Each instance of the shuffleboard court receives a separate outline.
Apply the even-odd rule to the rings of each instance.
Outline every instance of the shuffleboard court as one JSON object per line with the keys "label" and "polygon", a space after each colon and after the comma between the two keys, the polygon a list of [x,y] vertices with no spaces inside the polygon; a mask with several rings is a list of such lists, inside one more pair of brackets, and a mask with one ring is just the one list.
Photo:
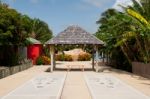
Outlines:
{"label": "shuffleboard court", "polygon": [[92,97],[92,99],[150,99],[150,97],[147,96],[143,94],[137,90],[130,86],[126,84],[120,80],[115,77],[111,75],[103,74],[86,73],[85,72],[84,77],[86,82]]}
{"label": "shuffleboard court", "polygon": [[25,84],[14,90],[7,95],[2,98],[3,99],[60,99],[62,90],[63,88],[66,76],[66,74],[58,73],[48,73],[46,74],[42,74],[38,76],[37,76],[29,81],[25,83]]}

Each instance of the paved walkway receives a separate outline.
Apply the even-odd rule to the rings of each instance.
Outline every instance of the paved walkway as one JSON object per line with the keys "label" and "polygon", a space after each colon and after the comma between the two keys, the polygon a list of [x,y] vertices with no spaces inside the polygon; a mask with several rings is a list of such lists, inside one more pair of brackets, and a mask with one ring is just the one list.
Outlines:
{"label": "paved walkway", "polygon": [[29,69],[15,74],[2,79],[0,79],[0,97],[1,97],[7,94],[16,88],[20,86],[31,79],[32,78],[40,74],[41,73],[42,73],[48,69],[50,67],[46,66],[35,66]]}
{"label": "paved walkway", "polygon": [[100,73],[91,72],[89,73],[85,73],[85,77],[87,85],[90,90],[91,96],[92,94],[92,99],[150,99],[150,97],[147,97],[147,96],[143,94],[139,91],[125,83],[123,82],[125,81],[120,80],[116,77],[107,73],[108,74]]}
{"label": "paved walkway", "polygon": [[84,79],[84,75],[83,77],[84,72],[68,72],[66,80],[63,91],[61,99],[91,99],[91,97],[85,82]]}
{"label": "paved walkway", "polygon": [[[70,71],[72,72],[68,72],[67,76],[63,90],[62,94],[61,99],[91,99],[91,97],[88,89],[84,80],[83,74],[88,71],[83,72],[81,71]],[[2,79],[0,79],[0,97],[5,95],[7,94],[13,90],[31,79],[36,76],[42,73],[48,69],[50,67],[46,66],[36,66],[38,67],[33,67],[29,69],[13,75],[7,77]],[[112,69],[114,70],[110,71],[107,70],[101,73],[97,73],[93,72],[93,73],[98,74],[108,74],[112,75],[116,77],[122,81],[140,91],[145,94],[145,95],[150,96],[150,79],[147,79],[139,76],[133,75],[133,74],[118,70]],[[66,73],[66,71],[65,71],[61,73]]]}
{"label": "paved walkway", "polygon": [[119,70],[114,69],[111,71],[105,71],[104,74],[109,74],[113,75],[118,78],[122,81],[138,90],[144,94],[150,97],[150,79],[145,78],[140,76],[134,75],[134,74]]}
{"label": "paved walkway", "polygon": [[14,90],[10,93],[3,97],[2,99],[60,99],[63,87],[65,82],[66,74],[65,74],[61,72],[57,72],[51,73],[46,72],[44,73],[43,73],[35,77],[34,77],[30,80],[24,84],[20,86],[16,89]]}

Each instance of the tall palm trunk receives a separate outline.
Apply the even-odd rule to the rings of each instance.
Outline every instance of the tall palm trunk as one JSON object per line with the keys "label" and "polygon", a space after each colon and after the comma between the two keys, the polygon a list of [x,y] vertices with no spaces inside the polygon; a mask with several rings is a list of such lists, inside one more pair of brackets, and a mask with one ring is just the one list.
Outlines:
{"label": "tall palm trunk", "polygon": [[132,62],[129,56],[128,57],[128,53],[126,52],[124,47],[122,46],[120,46],[121,49],[123,53],[127,59],[130,65],[132,64]]}

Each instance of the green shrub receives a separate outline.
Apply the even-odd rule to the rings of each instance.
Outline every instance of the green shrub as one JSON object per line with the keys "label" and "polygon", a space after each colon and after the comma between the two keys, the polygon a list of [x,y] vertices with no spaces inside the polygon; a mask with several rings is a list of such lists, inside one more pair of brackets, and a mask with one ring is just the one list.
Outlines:
{"label": "green shrub", "polygon": [[72,55],[65,55],[64,59],[65,57],[65,61],[73,61],[72,57],[70,56]]}
{"label": "green shrub", "polygon": [[43,65],[44,63],[43,59],[41,58],[43,57],[38,57],[36,61],[36,65]]}
{"label": "green shrub", "polygon": [[51,63],[51,62],[50,58],[46,56],[42,56],[42,60],[45,66],[46,65],[50,65]]}
{"label": "green shrub", "polygon": [[61,54],[59,54],[55,56],[56,61],[73,61],[72,57],[70,56],[72,55]]}
{"label": "green shrub", "polygon": [[55,60],[58,61],[64,61],[64,55],[63,54],[59,54],[55,56]]}
{"label": "green shrub", "polygon": [[90,61],[91,59],[91,54],[87,53],[83,53],[85,54],[79,54],[78,59],[78,61]]}

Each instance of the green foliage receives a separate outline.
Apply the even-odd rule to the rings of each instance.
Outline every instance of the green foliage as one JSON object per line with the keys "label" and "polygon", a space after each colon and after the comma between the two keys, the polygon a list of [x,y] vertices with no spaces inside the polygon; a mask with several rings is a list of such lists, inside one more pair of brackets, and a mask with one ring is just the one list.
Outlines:
{"label": "green foliage", "polygon": [[50,61],[51,62],[49,57],[45,56],[39,56],[36,61],[36,65],[50,65]]}
{"label": "green foliage", "polygon": [[36,65],[43,65],[44,63],[43,59],[41,58],[43,57],[38,57],[36,61]]}
{"label": "green foliage", "polygon": [[91,59],[91,54],[87,53],[82,53],[84,54],[79,54],[78,59],[78,61],[90,61]]}
{"label": "green foliage", "polygon": [[[10,46],[12,49],[5,50],[3,55],[7,54],[11,56],[6,57],[4,56],[0,56],[0,61],[1,61],[5,60],[5,64],[2,62],[0,62],[0,65],[13,65],[18,64],[18,50],[19,46],[25,46],[29,44],[29,43],[26,39],[34,33],[36,34],[35,37],[35,38],[39,40],[43,43],[52,37],[52,32],[49,28],[47,24],[39,19],[33,19],[26,15],[23,15],[15,10],[15,9],[10,8],[7,4],[0,2],[0,46]],[[15,46],[16,47],[11,47],[11,46]],[[1,52],[3,50],[1,49],[0,49]]]}
{"label": "green foliage", "polygon": [[99,28],[96,34],[95,35],[100,39],[106,42],[106,46],[103,50],[110,54],[110,59],[114,58],[111,56],[113,54],[113,57],[115,54],[114,52],[116,52],[118,51],[123,54],[125,58],[120,58],[123,56],[118,56],[117,53],[116,54],[116,56],[124,61],[123,63],[128,63],[126,64],[131,65],[131,62],[134,61],[144,62],[146,63],[150,62],[150,31],[150,9],[149,4],[150,6],[150,1],[148,0],[141,0],[140,3],[142,4],[139,4],[136,0],[132,0],[133,2],[133,6],[128,6],[127,8],[123,8],[124,10],[124,12],[120,12],[114,9],[109,9],[105,12],[103,13],[101,18],[96,22],[101,25],[99,27]]}
{"label": "green foliage", "polygon": [[20,22],[21,24],[21,21],[20,16],[21,16],[16,10],[12,9],[11,9],[5,4],[1,4],[0,7],[0,17],[1,15],[0,22],[0,28],[1,26],[0,31],[0,36],[1,34],[0,39],[0,43],[3,44],[18,44],[20,39],[21,26]]}
{"label": "green foliage", "polygon": [[70,56],[72,55],[61,54],[59,54],[55,56],[56,61],[73,61],[72,57]]}
{"label": "green foliage", "polygon": [[42,58],[44,65],[50,65],[51,63],[51,62],[50,58],[46,56],[42,56]]}
{"label": "green foliage", "polygon": [[49,28],[47,24],[39,19],[33,19],[26,15],[23,15],[18,12],[14,9],[11,8],[6,4],[1,3],[0,6],[0,38],[0,44],[3,45],[8,45],[12,44],[17,45],[24,45],[25,42],[27,37],[32,36],[33,33],[35,33],[35,39],[39,40],[43,43],[48,40],[52,37],[52,32]]}
{"label": "green foliage", "polygon": [[44,55],[48,57],[50,57],[50,52],[49,54],[50,50],[50,49],[48,45],[46,45],[42,47],[43,49],[42,48],[43,54]]}
{"label": "green foliage", "polygon": [[4,46],[0,46],[0,65],[3,66],[12,66],[20,64],[19,63],[19,57],[18,53],[16,53],[18,49],[17,50],[17,46],[11,45],[6,45]]}
{"label": "green foliage", "polygon": [[64,58],[65,61],[73,61],[72,57],[70,56],[72,55],[65,55]]}
{"label": "green foliage", "polygon": [[32,32],[34,36],[34,38],[42,42],[43,43],[47,41],[51,38],[52,38],[52,32],[49,28],[47,24],[48,23],[44,23],[46,22],[39,20],[41,19],[36,19],[36,18],[32,20]]}

